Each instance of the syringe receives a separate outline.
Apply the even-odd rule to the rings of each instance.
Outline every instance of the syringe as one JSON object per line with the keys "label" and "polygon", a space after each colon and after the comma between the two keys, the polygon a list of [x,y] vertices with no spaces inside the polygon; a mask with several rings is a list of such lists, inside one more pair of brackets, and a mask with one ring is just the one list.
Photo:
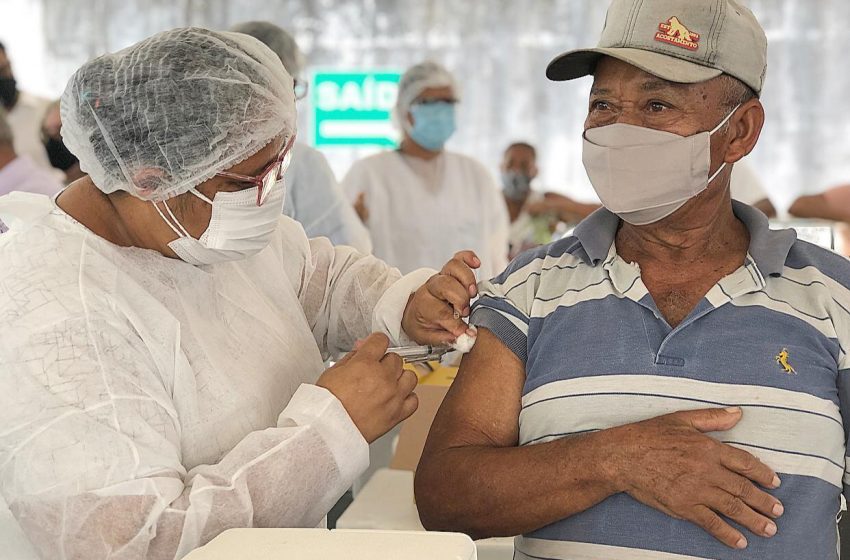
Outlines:
{"label": "syringe", "polygon": [[426,345],[424,346],[409,346],[388,348],[387,353],[393,353],[398,355],[404,359],[407,363],[418,363],[430,361],[438,361],[447,353],[453,350],[448,346],[436,346]]}

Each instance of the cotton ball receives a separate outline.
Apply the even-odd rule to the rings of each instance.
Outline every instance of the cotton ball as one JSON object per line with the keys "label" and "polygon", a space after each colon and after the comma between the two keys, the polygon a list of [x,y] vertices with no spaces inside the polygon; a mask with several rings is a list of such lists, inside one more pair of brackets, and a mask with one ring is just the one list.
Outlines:
{"label": "cotton ball", "polygon": [[[456,350],[462,353],[467,353],[471,350],[475,343],[477,336],[477,330],[476,335],[472,336],[466,333],[459,336],[451,346]],[[475,327],[470,327],[474,330],[476,330]]]}

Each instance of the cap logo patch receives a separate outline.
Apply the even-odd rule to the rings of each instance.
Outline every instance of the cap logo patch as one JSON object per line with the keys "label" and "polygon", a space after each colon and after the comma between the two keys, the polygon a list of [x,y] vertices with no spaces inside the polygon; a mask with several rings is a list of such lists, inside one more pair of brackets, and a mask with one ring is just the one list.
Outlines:
{"label": "cap logo patch", "polygon": [[656,41],[664,42],[693,51],[698,50],[699,46],[700,34],[690,31],[675,15],[668,20],[659,24],[659,30],[654,37]]}

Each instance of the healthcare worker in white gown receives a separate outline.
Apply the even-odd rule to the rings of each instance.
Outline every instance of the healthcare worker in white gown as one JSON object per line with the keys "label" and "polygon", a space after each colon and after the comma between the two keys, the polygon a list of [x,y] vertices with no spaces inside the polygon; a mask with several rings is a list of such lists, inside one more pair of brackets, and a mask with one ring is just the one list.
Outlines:
{"label": "healthcare worker in white gown", "polygon": [[[369,234],[345,196],[326,158],[321,152],[306,144],[296,141],[293,147],[293,158],[285,177],[287,186],[284,214],[301,223],[308,237],[327,237],[333,244],[349,245],[364,253],[372,253],[372,246]],[[248,21],[233,26],[230,30],[250,35],[260,40],[277,54],[287,71],[294,78],[294,88],[297,102],[305,97],[308,91],[308,83],[304,77],[305,58],[293,37],[283,29],[269,21]]]}
{"label": "healthcare worker in white gown", "polygon": [[[281,180],[295,136],[294,84],[275,54],[260,42],[243,34],[188,28],[163,32],[117,53],[93,59],[74,74],[62,97],[63,138],[89,176],[73,183],[56,198],[16,193],[0,199],[0,217],[11,229],[0,236],[0,489],[13,515],[0,515],[1,558],[86,559],[177,559],[231,527],[314,527],[368,464],[368,444],[415,410],[415,375],[402,372],[400,357],[385,352],[389,343],[447,343],[468,330],[458,316],[467,316],[477,258],[471,253],[458,254],[439,274],[423,269],[405,276],[376,259],[322,239],[308,240],[299,224],[281,215],[285,185]],[[324,371],[323,359],[354,349],[329,370]]]}
{"label": "healthcare worker in white gown", "polygon": [[361,215],[371,235],[374,254],[405,273],[424,266],[438,266],[461,248],[473,249],[482,259],[481,278],[490,278],[501,272],[507,264],[509,219],[505,203],[494,178],[481,163],[467,156],[445,150],[444,146],[455,130],[455,107],[458,101],[458,89],[452,74],[435,62],[425,62],[409,68],[400,80],[395,112],[396,124],[402,129],[403,137],[399,150],[383,152],[355,162],[341,183],[351,202],[358,201]]}

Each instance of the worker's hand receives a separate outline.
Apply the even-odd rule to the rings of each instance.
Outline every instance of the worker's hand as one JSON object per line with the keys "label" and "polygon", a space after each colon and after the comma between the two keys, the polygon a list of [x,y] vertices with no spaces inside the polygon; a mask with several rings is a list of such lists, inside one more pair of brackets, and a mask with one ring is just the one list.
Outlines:
{"label": "worker's hand", "polygon": [[355,202],[353,206],[357,214],[361,220],[364,224],[368,222],[369,216],[369,210],[366,204],[365,192],[359,193]]}
{"label": "worker's hand", "polygon": [[723,543],[733,548],[747,547],[746,537],[726,521],[731,520],[757,535],[768,538],[777,533],[777,527],[773,520],[782,515],[784,508],[778,500],[759,488],[776,489],[780,482],[774,471],[749,453],[718,441],[704,434],[709,432],[728,431],[742,419],[742,411],[736,408],[688,411],[676,413],[612,429],[611,435],[617,438],[613,445],[615,472],[613,477],[620,485],[618,489],[647,505],[678,519],[687,520],[701,527]]}
{"label": "worker's hand", "polygon": [[462,319],[470,315],[470,300],[477,295],[477,284],[473,269],[479,268],[481,264],[479,258],[471,251],[458,252],[443,268],[440,273],[432,277],[412,295],[404,312],[402,326],[407,335],[420,344],[450,344],[465,332],[474,337],[476,333]]}
{"label": "worker's hand", "polygon": [[373,334],[358,344],[357,348],[323,373],[316,384],[334,394],[344,407],[366,441],[371,443],[414,413],[418,406],[417,394],[413,393],[418,381],[416,374],[408,370],[403,370],[403,360],[396,354],[386,354],[389,340],[384,334]]}

